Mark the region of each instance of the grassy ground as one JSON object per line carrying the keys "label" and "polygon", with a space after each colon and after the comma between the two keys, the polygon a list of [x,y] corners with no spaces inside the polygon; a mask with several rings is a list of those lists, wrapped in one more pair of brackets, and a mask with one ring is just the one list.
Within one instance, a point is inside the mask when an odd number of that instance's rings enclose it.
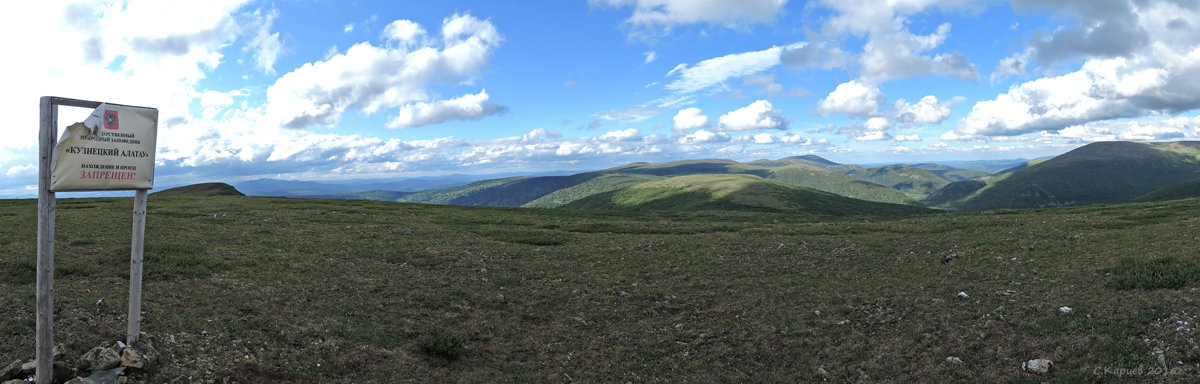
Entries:
{"label": "grassy ground", "polygon": [[[135,382],[166,382],[181,375],[193,382],[406,382],[812,382],[1194,382],[1200,378],[1200,351],[1194,341],[1200,313],[1200,200],[1055,210],[926,215],[916,217],[827,219],[778,214],[646,213],[450,207],[355,201],[233,197],[151,198],[147,226],[143,330],[153,335],[165,361],[159,370],[133,377]],[[58,204],[55,303],[57,341],[66,345],[72,361],[93,346],[122,338],[127,291],[131,199],[61,199]],[[0,200],[0,363],[32,357],[36,202],[32,200]],[[1022,373],[1021,362],[1037,358],[1054,360],[1050,374]]]}

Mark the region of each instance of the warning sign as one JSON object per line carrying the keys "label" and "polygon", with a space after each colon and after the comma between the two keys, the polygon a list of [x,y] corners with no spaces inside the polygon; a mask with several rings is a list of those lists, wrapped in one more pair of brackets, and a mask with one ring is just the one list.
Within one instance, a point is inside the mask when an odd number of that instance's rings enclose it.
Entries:
{"label": "warning sign", "polygon": [[123,190],[150,189],[153,185],[158,113],[156,109],[116,106],[101,104],[85,121],[69,126],[56,145],[53,156],[51,191]]}

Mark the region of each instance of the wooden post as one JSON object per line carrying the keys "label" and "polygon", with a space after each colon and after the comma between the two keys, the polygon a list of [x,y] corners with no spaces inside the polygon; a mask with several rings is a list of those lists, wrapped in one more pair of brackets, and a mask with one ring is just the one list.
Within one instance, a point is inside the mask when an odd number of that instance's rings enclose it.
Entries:
{"label": "wooden post", "polygon": [[52,104],[52,97],[41,97],[40,102],[40,124],[39,141],[40,145],[38,211],[38,232],[36,312],[36,375],[38,384],[51,384],[53,379],[53,302],[52,298],[54,262],[54,245],[55,193],[50,191],[53,150],[57,140],[57,106]]}
{"label": "wooden post", "polygon": [[129,302],[127,344],[131,345],[138,340],[140,330],[143,257],[143,251],[146,213],[147,209],[147,190],[136,190],[134,201],[132,232]]}

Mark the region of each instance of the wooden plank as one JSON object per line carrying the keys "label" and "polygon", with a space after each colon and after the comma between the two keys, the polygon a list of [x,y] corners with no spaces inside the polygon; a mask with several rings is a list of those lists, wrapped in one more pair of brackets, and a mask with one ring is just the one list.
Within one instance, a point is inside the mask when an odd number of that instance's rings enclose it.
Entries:
{"label": "wooden plank", "polygon": [[38,232],[36,312],[36,372],[39,384],[51,384],[53,377],[53,294],[55,193],[50,191],[50,185],[52,172],[51,163],[53,150],[57,140],[57,106],[53,104],[51,97],[41,97],[40,102],[40,130],[39,134],[40,154],[39,162],[38,225]]}
{"label": "wooden plank", "polygon": [[133,213],[130,273],[130,281],[127,344],[131,345],[138,340],[140,330],[143,262],[143,252],[147,198],[147,190],[137,190],[135,195]]}

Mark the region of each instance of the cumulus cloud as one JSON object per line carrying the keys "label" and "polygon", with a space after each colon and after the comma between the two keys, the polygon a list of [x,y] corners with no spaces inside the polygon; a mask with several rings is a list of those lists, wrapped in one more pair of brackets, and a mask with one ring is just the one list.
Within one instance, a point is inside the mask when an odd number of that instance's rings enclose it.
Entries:
{"label": "cumulus cloud", "polygon": [[598,138],[600,141],[613,142],[631,142],[642,141],[643,137],[639,130],[631,128],[623,130],[607,132]]}
{"label": "cumulus cloud", "polygon": [[654,51],[646,51],[648,52],[644,52],[644,63],[648,64],[653,62],[657,60],[657,53]]}
{"label": "cumulus cloud", "polygon": [[[1065,17],[1079,19],[1080,23],[1053,31],[1039,30],[1031,41],[1031,50],[1034,57],[1040,62],[1051,64],[1078,57],[1095,58],[1099,57],[1108,58],[1126,56],[1149,44],[1151,34],[1140,24],[1138,8],[1133,2],[1125,0],[1111,0],[1080,2],[1048,2],[1028,0],[1013,0],[1013,7],[1020,8],[1048,9]],[[1145,5],[1154,2],[1140,2]]]}
{"label": "cumulus cloud", "polygon": [[684,145],[694,145],[710,143],[716,143],[727,142],[731,140],[731,136],[727,133],[721,132],[715,132],[707,130],[700,130],[684,136],[678,139],[678,143]]}
{"label": "cumulus cloud", "polygon": [[[384,40],[400,45],[393,47],[379,47],[366,42],[356,44],[345,52],[323,61],[306,64],[281,77],[267,91],[267,112],[269,117],[288,128],[303,128],[313,126],[331,127],[340,122],[343,114],[352,109],[360,109],[369,115],[383,109],[395,108],[404,111],[415,111],[430,105],[446,106],[449,101],[436,101],[426,88],[433,83],[467,84],[488,65],[493,52],[502,39],[492,22],[461,14],[448,17],[443,21],[440,41],[427,39],[431,45],[417,44],[414,40],[421,30],[409,22],[393,22],[385,30]],[[396,116],[393,120],[403,121],[403,116]]]}
{"label": "cumulus cloud", "polygon": [[698,108],[691,107],[680,110],[673,118],[673,123],[672,130],[678,132],[708,128],[709,124],[708,117]]}
{"label": "cumulus cloud", "polygon": [[1200,138],[1200,116],[1194,117],[1181,117],[1132,121],[1108,121],[1096,122],[1080,125],[1073,125],[1054,132],[1043,131],[1038,134],[1041,138],[1064,139],[1070,142],[1127,141],[1155,141],[1193,139]]}
{"label": "cumulus cloud", "polygon": [[818,102],[814,112],[820,115],[825,116],[837,113],[852,117],[868,117],[880,115],[882,105],[886,103],[886,98],[877,87],[857,80],[851,80],[836,87],[834,91]]}
{"label": "cumulus cloud", "polygon": [[947,23],[941,25],[932,33],[925,35],[914,34],[907,27],[907,17],[931,7],[954,9],[972,6],[967,1],[950,1],[938,2],[919,0],[903,1],[868,0],[851,2],[834,0],[825,0],[821,3],[837,12],[826,24],[825,29],[831,33],[865,36],[867,40],[858,59],[861,70],[861,76],[865,81],[877,84],[892,80],[932,74],[951,76],[973,81],[978,77],[977,67],[960,54],[955,53],[927,54],[942,45],[949,36],[951,25]]}
{"label": "cumulus cloud", "polygon": [[902,99],[897,100],[894,106],[898,120],[905,123],[934,124],[939,124],[950,116],[951,112],[946,104],[939,103],[937,97],[930,95],[924,97],[915,104],[909,104],[906,100]]}
{"label": "cumulus cloud", "polygon": [[631,38],[652,40],[667,33],[676,26],[703,23],[733,29],[756,23],[772,22],[781,11],[788,0],[759,0],[727,1],[705,0],[701,1],[689,0],[590,0],[589,3],[621,8],[634,6],[633,14],[625,21]]}
{"label": "cumulus cloud", "polygon": [[402,20],[396,20],[388,24],[384,29],[382,36],[386,41],[394,43],[405,49],[419,45],[426,37],[427,33],[425,29],[418,24],[409,20]]}
{"label": "cumulus cloud", "polygon": [[[1112,1],[1098,2],[1016,2],[1019,7],[1048,8],[1078,23],[1050,32],[1042,31],[1024,53],[1012,56],[1013,62],[1000,62],[1016,65],[1014,72],[1026,70],[1023,58],[1030,57],[1043,64],[1051,64],[1074,58],[1084,58],[1081,69],[1066,74],[1038,79],[1019,84],[993,99],[977,103],[966,117],[958,122],[956,129],[941,136],[946,140],[979,140],[1044,131],[1052,134],[1065,128],[1113,119],[1168,115],[1200,108],[1200,26],[1185,21],[1200,19],[1200,8],[1169,1]],[[1009,72],[997,70],[999,78]]]}
{"label": "cumulus cloud", "polygon": [[921,137],[917,134],[910,135],[896,135],[893,139],[897,142],[917,142],[922,141]]}
{"label": "cumulus cloud", "polygon": [[1165,50],[1130,59],[1121,58],[1089,60],[1080,70],[1060,76],[1044,78],[1020,84],[993,100],[982,101],[974,105],[970,113],[958,123],[956,129],[943,135],[944,140],[975,140],[989,136],[1012,136],[1045,130],[1054,131],[1070,126],[1111,119],[1176,113],[1200,107],[1200,50],[1178,53]]}
{"label": "cumulus cloud", "polygon": [[743,131],[767,129],[786,129],[791,121],[782,115],[783,113],[780,109],[775,109],[769,101],[763,100],[758,100],[745,107],[730,112],[720,117],[718,121],[718,126],[721,130],[726,132],[733,131]]}
{"label": "cumulus cloud", "polygon": [[489,96],[484,89],[479,94],[467,95],[453,99],[437,101],[432,103],[418,102],[405,105],[401,107],[394,118],[387,124],[387,128],[407,128],[437,124],[450,120],[475,120],[491,115],[499,114],[505,112],[507,108],[498,104],[489,102]]}

